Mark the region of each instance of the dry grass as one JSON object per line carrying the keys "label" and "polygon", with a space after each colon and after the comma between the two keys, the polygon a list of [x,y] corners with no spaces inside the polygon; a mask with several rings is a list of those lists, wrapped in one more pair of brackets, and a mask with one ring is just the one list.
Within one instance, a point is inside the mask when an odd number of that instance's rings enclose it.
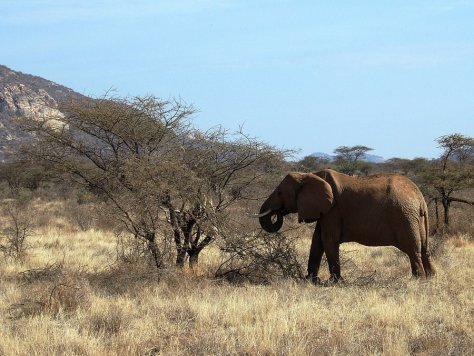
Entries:
{"label": "dry grass", "polygon": [[[474,242],[470,234],[438,237],[435,260],[439,274],[434,280],[411,280],[408,259],[393,248],[365,248],[356,244],[344,246],[346,281],[335,286],[317,287],[303,281],[281,280],[269,285],[231,285],[205,276],[219,263],[216,251],[204,251],[201,260],[202,277],[183,272],[169,271],[158,277],[147,265],[131,264],[115,264],[115,237],[111,233],[73,228],[61,218],[56,218],[41,227],[30,242],[27,260],[4,259],[0,260],[0,355],[179,355],[184,354],[223,355],[227,354],[258,355],[335,355],[472,354],[474,347]],[[309,239],[301,239],[300,249],[303,259],[309,246]]]}

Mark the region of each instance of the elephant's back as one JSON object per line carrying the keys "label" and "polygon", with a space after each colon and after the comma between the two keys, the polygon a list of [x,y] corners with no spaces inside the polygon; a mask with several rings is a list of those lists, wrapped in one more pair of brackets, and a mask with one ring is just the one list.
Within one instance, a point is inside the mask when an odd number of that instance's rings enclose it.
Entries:
{"label": "elephant's back", "polygon": [[394,174],[380,174],[363,178],[358,178],[352,183],[343,188],[339,197],[341,212],[344,218],[344,231],[351,231],[347,235],[347,241],[355,241],[367,245],[377,244],[384,245],[394,245],[396,241],[396,232],[400,226],[417,223],[420,215],[420,209],[426,205],[419,189],[412,181],[405,177]]}
{"label": "elephant's back", "polygon": [[352,188],[360,194],[368,194],[378,198],[382,198],[407,199],[423,199],[423,196],[417,185],[411,180],[404,176],[396,174],[378,174],[360,178],[356,178]]}
{"label": "elephant's back", "polygon": [[390,182],[391,198],[394,200],[394,204],[399,205],[406,208],[415,209],[418,213],[421,209],[425,210],[426,206],[423,195],[417,185],[412,181],[406,177],[398,175],[395,175],[391,178]]}

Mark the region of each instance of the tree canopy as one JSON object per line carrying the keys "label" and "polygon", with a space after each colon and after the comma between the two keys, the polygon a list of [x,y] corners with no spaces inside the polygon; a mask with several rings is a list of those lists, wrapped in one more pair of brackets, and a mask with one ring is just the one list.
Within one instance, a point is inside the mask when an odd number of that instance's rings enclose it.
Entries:
{"label": "tree canopy", "polygon": [[362,170],[363,166],[360,161],[365,157],[366,153],[374,149],[361,145],[356,145],[354,146],[340,146],[335,149],[334,152],[337,156],[336,157],[336,162],[340,171],[346,174],[353,175],[358,170]]}
{"label": "tree canopy", "polygon": [[195,111],[193,107],[177,100],[161,100],[152,96],[129,98],[106,98],[68,103],[61,108],[62,117],[46,117],[40,120],[27,119],[24,124],[25,129],[35,133],[39,141],[37,145],[27,148],[27,154],[37,162],[46,162],[56,173],[70,177],[77,183],[86,187],[102,199],[105,209],[130,233],[146,241],[158,268],[163,264],[162,254],[157,245],[157,239],[169,227],[173,231],[177,252],[177,263],[182,265],[187,254],[197,260],[197,256],[202,249],[215,239],[223,228],[224,217],[229,207],[246,197],[246,193],[265,176],[265,168],[283,157],[284,153],[240,131],[231,135],[220,127],[204,132],[194,129],[191,124],[191,118]]}

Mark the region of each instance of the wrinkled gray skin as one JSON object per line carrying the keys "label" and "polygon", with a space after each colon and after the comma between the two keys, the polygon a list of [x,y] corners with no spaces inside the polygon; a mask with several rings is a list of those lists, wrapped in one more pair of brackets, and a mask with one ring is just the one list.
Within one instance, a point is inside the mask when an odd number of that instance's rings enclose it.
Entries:
{"label": "wrinkled gray skin", "polygon": [[262,228],[269,232],[276,232],[281,228],[284,214],[297,213],[299,222],[317,222],[311,245],[308,263],[308,278],[316,282],[323,252],[327,257],[331,278],[334,282],[341,278],[339,254],[339,244],[346,242],[356,242],[368,246],[394,246],[406,253],[410,260],[412,273],[415,277],[435,275],[435,270],[431,261],[428,242],[428,219],[427,206],[421,193],[415,184],[407,178],[396,174],[380,174],[361,178],[348,176],[329,169],[314,173],[289,173],[262,205],[260,213],[271,211],[268,215],[259,218]]}

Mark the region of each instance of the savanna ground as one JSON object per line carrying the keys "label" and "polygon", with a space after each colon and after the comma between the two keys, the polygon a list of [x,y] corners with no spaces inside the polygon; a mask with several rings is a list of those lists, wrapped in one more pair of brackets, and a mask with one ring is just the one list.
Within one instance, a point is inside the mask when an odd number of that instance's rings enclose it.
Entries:
{"label": "savanna ground", "polygon": [[[203,251],[198,272],[166,270],[157,275],[156,270],[148,264],[139,262],[129,263],[117,259],[117,237],[107,230],[80,228],[64,215],[66,202],[38,202],[27,213],[34,216],[38,226],[28,241],[27,255],[21,260],[3,256],[0,263],[0,355],[182,355],[186,354],[225,355],[365,355],[400,355],[409,354],[432,355],[465,355],[474,353],[474,226],[471,206],[462,214],[454,213],[454,224],[463,225],[462,231],[431,237],[433,253],[438,275],[432,280],[411,280],[408,258],[393,248],[367,248],[354,244],[342,245],[344,262],[342,269],[345,282],[330,286],[315,286],[302,280],[280,279],[265,285],[245,283],[236,285],[212,277],[221,260],[216,247]],[[310,225],[291,232],[299,235],[298,248],[302,264],[307,257],[311,236]],[[323,265],[321,278],[328,278]]]}

